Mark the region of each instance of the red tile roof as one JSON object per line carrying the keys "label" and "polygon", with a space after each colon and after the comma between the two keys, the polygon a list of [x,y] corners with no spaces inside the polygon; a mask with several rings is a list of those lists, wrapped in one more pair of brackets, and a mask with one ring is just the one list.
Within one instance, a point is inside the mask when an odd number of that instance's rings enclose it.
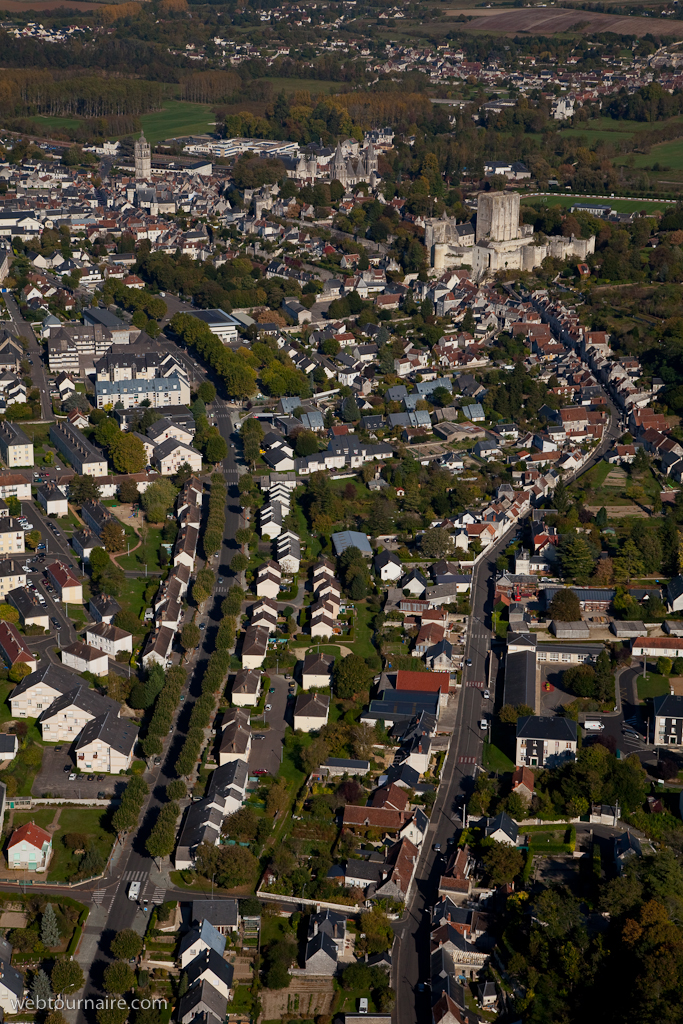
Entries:
{"label": "red tile roof", "polygon": [[11,848],[24,840],[36,848],[42,851],[43,844],[51,842],[51,836],[48,832],[31,822],[29,822],[14,831],[7,846]]}
{"label": "red tile roof", "polygon": [[404,670],[398,670],[396,680],[396,690],[411,690],[427,692],[433,692],[437,691],[448,695],[450,675],[448,672],[416,672]]}
{"label": "red tile roof", "polygon": [[375,827],[390,831],[398,831],[405,822],[405,815],[401,812],[387,808],[381,808],[352,805],[347,805],[344,809],[343,822],[344,826],[367,827]]}
{"label": "red tile roof", "polygon": [[0,649],[11,666],[20,663],[27,663],[36,666],[36,661],[35,657],[23,640],[14,624],[0,619]]}

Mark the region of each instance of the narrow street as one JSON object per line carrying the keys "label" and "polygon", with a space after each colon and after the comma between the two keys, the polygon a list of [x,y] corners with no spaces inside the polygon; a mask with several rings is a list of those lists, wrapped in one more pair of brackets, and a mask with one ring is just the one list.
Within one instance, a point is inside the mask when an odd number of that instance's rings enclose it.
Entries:
{"label": "narrow street", "polygon": [[33,364],[30,368],[30,375],[34,386],[40,390],[42,419],[46,421],[54,419],[52,407],[42,355],[42,347],[39,343],[31,326],[21,315],[18,305],[14,299],[9,293],[5,293],[4,297],[12,320],[19,332],[28,341],[28,355]]}

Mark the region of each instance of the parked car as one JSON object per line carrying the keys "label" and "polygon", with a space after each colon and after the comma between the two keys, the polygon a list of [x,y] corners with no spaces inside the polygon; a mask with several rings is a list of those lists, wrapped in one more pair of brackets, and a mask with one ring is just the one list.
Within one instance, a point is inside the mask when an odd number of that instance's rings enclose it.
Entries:
{"label": "parked car", "polygon": [[72,772],[69,775],[69,781],[73,781],[76,780],[77,776],[76,773]]}
{"label": "parked car", "polygon": [[272,705],[270,704],[266,704],[264,710],[267,712],[271,710],[272,710]]}

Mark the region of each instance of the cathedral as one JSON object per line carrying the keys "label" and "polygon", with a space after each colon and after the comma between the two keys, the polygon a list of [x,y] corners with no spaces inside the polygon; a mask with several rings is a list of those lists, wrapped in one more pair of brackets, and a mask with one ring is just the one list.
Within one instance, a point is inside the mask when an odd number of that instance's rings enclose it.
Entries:
{"label": "cathedral", "polygon": [[352,186],[360,182],[367,182],[373,187],[379,179],[378,172],[378,162],[376,152],[371,141],[356,159],[352,156],[345,157],[339,142],[334,157],[330,165],[330,180],[337,180],[346,187]]}

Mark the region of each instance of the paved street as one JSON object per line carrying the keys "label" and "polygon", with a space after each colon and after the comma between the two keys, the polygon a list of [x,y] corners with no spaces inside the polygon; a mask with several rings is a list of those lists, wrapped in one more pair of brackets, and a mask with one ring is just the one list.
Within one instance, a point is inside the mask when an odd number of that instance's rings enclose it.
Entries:
{"label": "paved street", "polygon": [[[459,815],[463,802],[472,791],[476,774],[482,767],[483,741],[487,732],[478,724],[493,713],[494,700],[483,700],[483,687],[492,678],[492,699],[498,666],[489,667],[491,640],[491,618],[496,560],[514,538],[517,527],[512,527],[487,553],[474,571],[471,589],[471,612],[465,655],[473,663],[464,669],[456,723],[432,815],[428,837],[422,847],[409,902],[404,916],[395,927],[396,939],[394,944],[393,969],[397,1024],[414,1024],[415,1020],[427,1019],[430,1011],[430,992],[417,993],[418,982],[429,980],[429,941],[430,926],[428,910],[436,901],[438,880],[443,866],[442,855],[432,850],[435,843],[446,849],[447,840],[461,824]],[[612,418],[603,438],[592,457],[575,475],[574,479],[591,468],[620,434],[617,411],[608,397]],[[621,717],[612,719],[621,739]]]}
{"label": "paved street", "polygon": [[18,305],[9,293],[5,293],[4,297],[11,317],[19,332],[28,342],[28,355],[33,363],[30,375],[34,385],[40,390],[42,418],[46,420],[54,419],[45,370],[42,358],[42,348],[38,342],[31,326],[21,315]]}

